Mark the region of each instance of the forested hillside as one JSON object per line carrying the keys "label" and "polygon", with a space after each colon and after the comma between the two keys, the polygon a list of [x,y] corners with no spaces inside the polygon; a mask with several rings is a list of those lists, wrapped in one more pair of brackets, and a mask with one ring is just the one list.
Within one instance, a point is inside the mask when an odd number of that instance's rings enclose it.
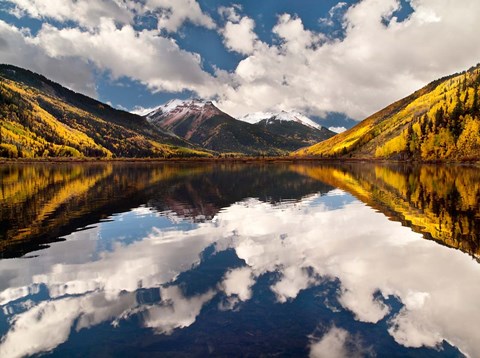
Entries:
{"label": "forested hillside", "polygon": [[330,139],[307,148],[297,151],[294,155],[308,155],[328,157],[428,160],[467,160],[480,158],[480,104],[479,100],[480,66],[478,65],[462,73],[443,78],[433,82],[410,96],[395,103],[366,119],[353,128]]}
{"label": "forested hillside", "polygon": [[118,110],[90,98],[67,89],[35,73],[9,65],[0,65],[0,156],[7,157],[100,157],[158,157],[208,155],[206,153],[192,149],[190,144],[172,134],[160,130],[151,125],[142,117]]}

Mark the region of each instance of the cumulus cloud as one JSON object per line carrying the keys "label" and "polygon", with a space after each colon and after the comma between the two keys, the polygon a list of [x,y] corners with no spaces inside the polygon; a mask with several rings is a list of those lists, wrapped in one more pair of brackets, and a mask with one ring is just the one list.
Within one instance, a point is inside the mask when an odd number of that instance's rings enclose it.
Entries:
{"label": "cumulus cloud", "polygon": [[255,21],[247,16],[242,16],[238,13],[242,11],[241,5],[234,5],[229,7],[219,7],[218,12],[222,18],[226,20],[224,27],[220,29],[220,34],[222,35],[224,44],[227,49],[245,55],[250,55],[254,52],[254,47],[258,40],[257,36],[254,31],[255,25]]}
{"label": "cumulus cloud", "polygon": [[[215,25],[212,19],[202,11],[198,3],[193,0],[149,0],[144,4],[133,1],[103,0],[94,2],[83,0],[73,1],[7,0],[15,6],[9,10],[18,17],[27,16],[45,21],[36,35],[31,35],[28,30],[19,29],[2,22],[0,30],[5,35],[0,38],[0,60],[31,69],[82,93],[95,97],[95,82],[93,76],[95,69],[109,73],[115,79],[126,77],[138,81],[153,91],[179,92],[185,90],[193,91],[203,97],[211,97],[216,87],[216,80],[202,69],[201,57],[197,54],[182,50],[173,39],[160,34],[158,30],[138,29],[137,23],[142,16],[154,16],[158,21],[158,29],[170,32],[176,31],[186,22],[213,29]],[[54,20],[68,26],[54,26],[48,22]]]}
{"label": "cumulus cloud", "polygon": [[336,327],[332,327],[320,340],[311,344],[309,357],[314,358],[340,358],[348,356],[348,352],[345,346],[347,340],[349,336],[348,331]]}
{"label": "cumulus cloud", "polygon": [[15,15],[19,17],[26,15],[38,19],[50,19],[62,22],[69,21],[73,21],[82,26],[91,28],[97,26],[102,18],[112,18],[121,23],[132,23],[134,16],[130,8],[134,3],[129,1],[105,0],[94,1],[84,0],[51,0],[47,1],[41,0],[5,0],[16,6],[10,11]]}
{"label": "cumulus cloud", "polygon": [[91,96],[96,98],[96,89],[94,79],[89,65],[78,58],[52,58],[45,49],[37,44],[29,32],[8,24],[0,20],[0,63],[5,63],[12,64],[41,73],[50,79],[61,83],[71,89]]}
{"label": "cumulus cloud", "polygon": [[150,113],[159,107],[149,107],[135,106],[130,112],[137,115],[144,116]]}
{"label": "cumulus cloud", "polygon": [[119,29],[112,20],[104,19],[95,31],[86,31],[79,28],[67,28],[61,29],[45,23],[32,41],[39,47],[45,50],[49,56],[56,59],[73,58],[80,59],[87,63],[94,63],[98,69],[110,72],[114,80],[126,76],[141,82],[153,91],[159,90],[177,92],[186,89],[192,89],[205,96],[209,96],[214,88],[215,80],[201,69],[201,60],[198,55],[182,50],[173,40],[160,36],[153,30],[136,31],[131,25],[125,25]]}
{"label": "cumulus cloud", "polygon": [[237,22],[228,21],[225,26],[222,32],[224,39],[224,43],[227,48],[232,51],[247,55],[252,54],[254,50],[255,42],[257,41],[257,37],[254,31],[255,22],[251,19],[247,17],[243,17]]}
{"label": "cumulus cloud", "polygon": [[339,2],[330,9],[327,17],[321,18],[319,19],[319,23],[324,25],[327,26],[333,26],[335,25],[335,21],[337,21],[341,20],[342,15],[345,8],[348,8],[348,4],[345,2]]}
{"label": "cumulus cloud", "polygon": [[96,1],[82,0],[5,0],[14,6],[9,12],[18,17],[27,16],[39,19],[55,20],[61,22],[72,21],[83,27],[92,28],[98,26],[103,18],[111,19],[120,24],[134,24],[136,16],[150,15],[156,18],[159,29],[169,32],[175,32],[186,22],[211,29],[215,28],[215,23],[209,15],[203,12],[196,0],[146,0],[144,3],[132,0],[100,0]]}
{"label": "cumulus cloud", "polygon": [[294,267],[288,267],[281,273],[283,274],[280,280],[274,284],[271,288],[276,295],[278,302],[284,303],[296,297],[300,291],[312,286],[317,281],[308,274],[306,268]]}
{"label": "cumulus cloud", "polygon": [[267,44],[257,40],[253,47],[254,52],[240,62],[231,76],[232,86],[220,94],[222,109],[236,116],[240,116],[250,112],[284,109],[294,109],[321,116],[331,111],[344,113],[353,118],[360,120],[396,100],[411,93],[434,79],[469,67],[477,63],[480,56],[480,48],[474,46],[480,27],[478,16],[480,12],[480,3],[475,0],[467,0],[461,7],[448,0],[415,0],[410,2],[414,12],[401,23],[394,15],[401,5],[398,0],[362,0],[345,11],[341,20],[345,30],[343,39],[322,40],[322,34],[306,29],[301,19],[287,14],[281,15],[273,31],[282,41],[278,44]]}
{"label": "cumulus cloud", "polygon": [[362,342],[358,336],[352,336],[347,330],[333,326],[319,339],[312,337],[311,340],[310,352],[309,354],[310,358],[344,358],[348,357],[352,358],[363,357],[375,357],[375,355],[371,348],[367,348],[363,346]]}
{"label": "cumulus cloud", "polygon": [[215,24],[212,18],[207,14],[203,12],[196,0],[146,0],[144,9],[158,14],[158,29],[164,29],[169,32],[177,31],[182,24],[187,21],[197,25],[211,29],[215,28]]}
{"label": "cumulus cloud", "polygon": [[95,325],[119,315],[127,309],[135,305],[135,294],[128,294],[117,297],[114,301],[108,300],[103,292],[92,293],[79,297],[69,297],[56,301],[45,301],[16,316],[14,322],[15,329],[10,331],[4,336],[0,345],[0,356],[5,357],[23,357],[51,350],[67,340],[73,326],[78,330]]}
{"label": "cumulus cloud", "polygon": [[[268,44],[257,37],[255,20],[243,14],[242,6],[219,7],[218,11],[224,23],[218,27],[211,16],[194,0],[147,0],[143,3],[127,0],[75,1],[7,0],[16,16],[28,16],[46,21],[54,20],[73,27],[56,27],[45,23],[37,37],[19,30],[15,33],[21,51],[1,51],[0,56],[6,61],[36,70],[86,94],[93,94],[95,86],[85,64],[93,64],[100,69],[111,73],[114,78],[127,77],[140,82],[151,90],[173,92],[188,90],[207,98],[215,98],[222,109],[236,117],[260,111],[298,110],[310,115],[323,116],[329,112],[340,112],[359,120],[421,87],[432,80],[469,67],[480,60],[480,48],[475,46],[480,28],[480,1],[466,0],[459,6],[450,0],[411,0],[412,14],[400,22],[394,15],[401,5],[400,0],[362,0],[349,7],[341,1],[331,9],[327,17],[318,21],[328,26],[336,20],[344,31],[340,39],[331,38],[330,34],[306,28],[301,18],[291,14],[279,14],[277,22],[270,32],[276,40]],[[201,56],[184,50],[168,37],[186,22],[218,31],[227,50],[245,55],[234,70],[229,72],[218,69],[213,76],[203,70]],[[144,16],[153,17],[158,26],[155,31],[138,26]],[[2,37],[1,46],[13,41]],[[32,63],[38,54],[38,64]]]}
{"label": "cumulus cloud", "polygon": [[242,6],[237,4],[233,4],[235,5],[227,7],[221,5],[218,9],[218,14],[225,18],[229,21],[237,23],[241,20],[241,16],[237,12],[242,10]]}

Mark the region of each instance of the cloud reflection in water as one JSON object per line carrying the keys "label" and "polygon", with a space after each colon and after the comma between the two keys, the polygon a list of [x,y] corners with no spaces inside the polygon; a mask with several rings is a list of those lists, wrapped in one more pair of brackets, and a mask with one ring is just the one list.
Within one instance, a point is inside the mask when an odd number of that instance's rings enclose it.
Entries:
{"label": "cloud reflection in water", "polygon": [[[279,304],[294,301],[301,291],[330,280],[339,280],[340,286],[337,299],[342,308],[351,312],[358,321],[376,323],[390,316],[387,330],[396,342],[407,347],[435,346],[446,340],[471,356],[480,356],[480,333],[474,329],[480,317],[480,310],[478,306],[480,270],[478,263],[465,254],[422,239],[421,235],[387,218],[343,192],[335,189],[334,196],[311,195],[301,201],[274,205],[254,199],[246,199],[221,210],[212,221],[198,224],[187,229],[179,220],[172,220],[172,227],[150,228],[146,236],[131,242],[113,245],[111,250],[96,252],[96,241],[102,237],[102,226],[75,233],[59,244],[29,260],[4,260],[0,262],[0,300],[5,312],[10,312],[11,326],[0,344],[0,356],[19,356],[52,350],[67,340],[72,329],[79,330],[107,322],[117,325],[132,315],[141,315],[144,325],[164,335],[194,324],[204,306],[217,296],[223,297],[218,310],[241,309],[240,303],[254,299],[252,288],[262,275],[274,272],[279,278],[269,286]],[[201,264],[203,252],[213,245],[217,253],[231,249],[247,264],[240,268],[225,267],[223,278],[213,287],[206,287],[203,292],[187,296],[183,288],[174,282],[180,275]],[[336,328],[311,346],[313,356],[323,344],[340,351],[349,334],[344,329]],[[159,289],[159,302],[143,303],[135,292],[139,289]],[[36,305],[21,308],[18,303],[32,298],[39,286],[48,290],[48,299],[35,298]],[[393,296],[404,305],[400,312],[394,312],[385,299]],[[132,220],[151,220],[153,216],[163,217],[151,210],[144,210]],[[125,214],[112,218],[125,221]],[[332,197],[337,198],[333,206]]]}

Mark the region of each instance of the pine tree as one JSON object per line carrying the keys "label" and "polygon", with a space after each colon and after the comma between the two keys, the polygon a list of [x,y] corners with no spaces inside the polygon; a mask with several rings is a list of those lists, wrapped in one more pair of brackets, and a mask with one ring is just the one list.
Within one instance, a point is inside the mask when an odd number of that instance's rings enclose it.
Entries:
{"label": "pine tree", "polygon": [[472,113],[475,114],[479,112],[478,92],[478,84],[475,84],[474,89],[474,94],[472,108]]}
{"label": "pine tree", "polygon": [[440,107],[435,114],[435,122],[438,128],[439,127],[443,127],[445,123],[444,122],[445,117],[443,107]]}

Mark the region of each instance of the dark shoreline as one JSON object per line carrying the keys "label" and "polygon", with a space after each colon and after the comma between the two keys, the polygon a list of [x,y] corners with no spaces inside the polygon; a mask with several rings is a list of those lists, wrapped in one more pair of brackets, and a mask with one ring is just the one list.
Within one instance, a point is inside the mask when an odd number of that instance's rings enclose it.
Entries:
{"label": "dark shoreline", "polygon": [[480,166],[480,159],[462,160],[431,160],[427,161],[409,160],[392,160],[365,158],[333,158],[311,157],[295,157],[291,156],[269,157],[215,157],[167,158],[94,158],[89,157],[77,158],[64,157],[44,158],[0,158],[0,164],[35,163],[49,163],[53,164],[58,163],[282,163],[296,163],[300,162],[319,163],[358,163],[397,164],[448,164],[463,165]]}

